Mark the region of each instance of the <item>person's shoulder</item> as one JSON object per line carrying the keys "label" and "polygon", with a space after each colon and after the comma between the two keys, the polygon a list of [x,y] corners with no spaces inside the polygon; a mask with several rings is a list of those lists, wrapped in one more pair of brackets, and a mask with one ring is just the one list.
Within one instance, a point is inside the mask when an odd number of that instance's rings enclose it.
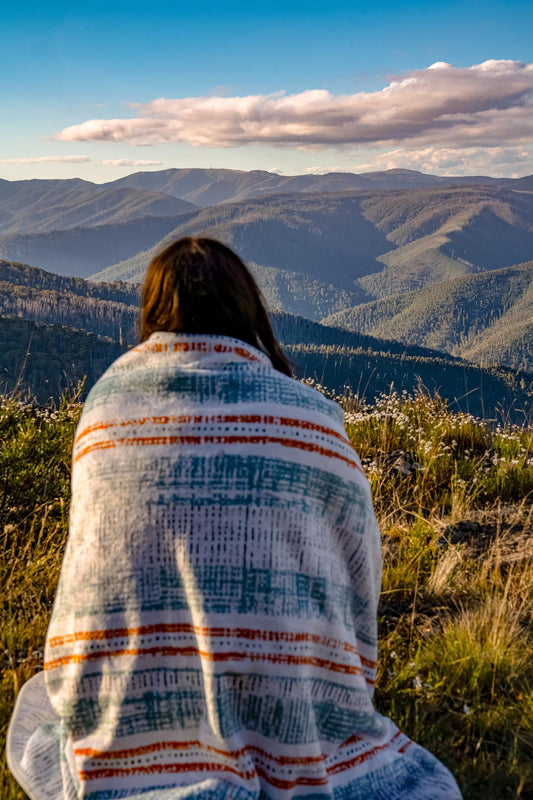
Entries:
{"label": "person's shoulder", "polygon": [[119,356],[111,363],[94,384],[90,390],[85,401],[84,408],[84,413],[88,412],[95,403],[99,404],[98,399],[102,394],[107,395],[112,391],[113,384],[120,384],[122,377],[127,376],[130,371],[136,369],[139,363],[139,346],[131,348]]}

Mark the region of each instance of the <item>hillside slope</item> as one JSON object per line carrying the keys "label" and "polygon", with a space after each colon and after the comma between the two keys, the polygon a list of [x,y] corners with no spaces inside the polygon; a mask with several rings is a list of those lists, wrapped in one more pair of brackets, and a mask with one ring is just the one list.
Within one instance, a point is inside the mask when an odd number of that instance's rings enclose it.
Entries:
{"label": "hillside slope", "polygon": [[156,244],[169,232],[175,228],[180,217],[147,217],[139,220],[135,219],[129,222],[83,228],[73,228],[66,230],[55,230],[48,233],[20,234],[0,234],[0,259],[29,264],[68,276],[87,277],[107,263],[126,259]]}
{"label": "hillside slope", "polygon": [[434,348],[479,363],[499,363],[525,370],[533,370],[533,260],[524,264],[493,271],[465,276],[437,283],[417,291],[388,297],[341,311],[324,319],[325,323],[387,339]]}
{"label": "hillside slope", "polygon": [[206,235],[221,239],[235,249],[247,261],[262,266],[295,272],[352,292],[357,290],[362,298],[371,299],[413,290],[432,283],[481,271],[496,269],[528,260],[533,254],[533,194],[489,186],[465,186],[402,191],[283,195],[207,208],[181,220],[179,225],[152,248],[96,274],[95,278],[105,280],[124,279],[140,281],[150,257],[169,241],[183,235]]}
{"label": "hillside slope", "polygon": [[139,287],[124,283],[100,284],[86,281],[80,278],[71,278],[57,275],[22,264],[0,261],[0,315],[7,317],[16,317],[41,323],[57,324],[83,330],[127,344],[137,342],[138,330]]}
{"label": "hillside slope", "polygon": [[236,202],[260,197],[269,194],[308,192],[409,189],[456,184],[460,185],[468,183],[519,186],[516,179],[498,179],[482,176],[442,177],[405,169],[396,169],[358,174],[337,172],[320,175],[309,174],[289,176],[259,170],[245,171],[222,169],[173,169],[135,173],[104,185],[108,187],[123,186],[152,191],[158,191],[181,198],[200,206],[209,206],[224,202]]}
{"label": "hillside slope", "polygon": [[[0,262],[0,312],[3,316],[0,332],[4,346],[0,361],[3,391],[10,391],[15,385],[33,391],[42,400],[56,395],[66,386],[87,375],[86,390],[124,348],[138,341],[138,288],[120,284],[100,284],[54,275],[24,265]],[[348,391],[370,400],[392,388],[412,392],[421,385],[448,398],[454,407],[482,416],[497,417],[500,406],[518,422],[529,414],[533,390],[533,376],[501,368],[483,369],[435,351],[326,326],[287,313],[272,313],[272,321],[280,341],[291,359],[299,376],[311,378],[337,393]],[[103,340],[97,333],[112,337]]]}
{"label": "hillside slope", "polygon": [[50,325],[23,319],[16,319],[0,316],[0,394],[18,393],[24,395],[29,393],[40,403],[47,404],[51,398],[57,400],[65,389],[74,389],[80,381],[85,380],[85,394],[110,364],[124,351],[116,341],[60,325]]}
{"label": "hillside slope", "polygon": [[151,192],[125,187],[107,187],[80,180],[64,181],[5,181],[0,188],[0,234],[13,233],[33,233],[124,222],[145,217],[161,217],[176,216],[196,209],[193,204],[157,191]]}
{"label": "hillside slope", "polygon": [[380,261],[386,266],[381,272],[366,276],[358,283],[371,295],[379,297],[415,290],[431,283],[477,272],[497,269],[530,260],[533,255],[533,194],[486,186],[464,186],[389,193],[370,197],[363,204],[365,216],[397,247],[381,255]]}
{"label": "hillside slope", "polygon": [[[364,196],[357,194],[344,195],[330,194],[307,195],[300,194],[282,195],[206,208],[182,221],[148,253],[142,254],[142,261],[133,258],[130,265],[136,267],[135,279],[140,280],[151,255],[171,240],[188,235],[201,235],[219,239],[237,251],[244,260],[258,265],[301,273],[312,279],[323,281],[327,279],[338,288],[355,290],[354,280],[382,268],[377,256],[393,247],[384,234],[365,218],[361,204]],[[127,261],[118,268],[112,268],[93,277],[100,279],[120,279],[126,270],[133,274]]]}

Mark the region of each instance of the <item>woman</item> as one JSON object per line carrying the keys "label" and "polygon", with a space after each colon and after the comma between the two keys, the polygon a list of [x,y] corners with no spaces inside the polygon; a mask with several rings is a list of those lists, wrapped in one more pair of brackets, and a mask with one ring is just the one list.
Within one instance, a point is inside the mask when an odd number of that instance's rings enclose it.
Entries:
{"label": "woman", "polygon": [[72,497],[69,538],[45,649],[45,672],[24,686],[10,728],[9,755],[12,771],[32,798],[105,798],[234,800],[299,798],[449,800],[461,795],[448,769],[373,709],[372,698],[376,673],[376,625],[380,578],[380,541],[367,481],[345,433],[341,408],[290,377],[290,368],[275,339],[255,282],[237,255],[213,240],[185,238],[169,246],[150,264],[143,291],[141,344],[117,360],[91,390],[77,431],[73,454]]}

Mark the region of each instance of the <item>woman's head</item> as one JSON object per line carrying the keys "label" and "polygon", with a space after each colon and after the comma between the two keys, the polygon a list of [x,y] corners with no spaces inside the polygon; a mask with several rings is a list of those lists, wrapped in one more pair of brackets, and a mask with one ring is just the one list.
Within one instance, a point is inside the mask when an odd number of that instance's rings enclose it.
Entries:
{"label": "woman's head", "polygon": [[238,256],[220,242],[206,238],[185,237],[173,243],[155,257],[149,265],[142,292],[141,323],[141,341],[147,339],[153,332],[158,331],[225,335],[237,338],[262,349],[269,355],[275,368],[286,374],[291,374],[288,362],[276,341],[257,285],[252,275]]}

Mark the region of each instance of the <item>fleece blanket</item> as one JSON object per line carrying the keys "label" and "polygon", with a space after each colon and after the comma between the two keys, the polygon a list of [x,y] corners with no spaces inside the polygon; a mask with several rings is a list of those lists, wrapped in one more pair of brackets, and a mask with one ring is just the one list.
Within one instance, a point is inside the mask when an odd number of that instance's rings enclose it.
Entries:
{"label": "fleece blanket", "polygon": [[368,484],[344,430],[342,410],[318,392],[274,370],[266,355],[242,342],[226,337],[158,333],[117,360],[89,393],[74,443],[69,537],[45,649],[45,670],[22,688],[9,732],[8,759],[16,778],[33,800],[134,798],[138,800],[288,800],[292,798],[351,800],[450,800],[461,796],[453,777],[435,757],[411,741],[373,707],[377,652],[376,626],[381,567],[380,542]]}

